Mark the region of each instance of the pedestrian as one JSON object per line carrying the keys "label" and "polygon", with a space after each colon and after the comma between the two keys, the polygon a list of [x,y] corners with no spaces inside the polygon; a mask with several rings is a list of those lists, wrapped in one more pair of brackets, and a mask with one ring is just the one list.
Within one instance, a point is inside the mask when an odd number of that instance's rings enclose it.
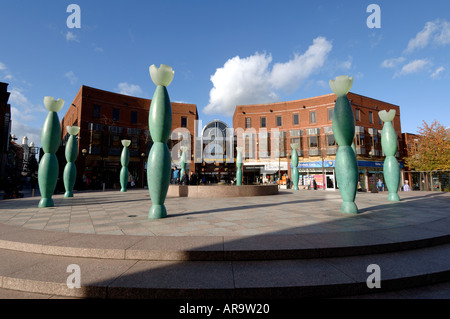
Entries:
{"label": "pedestrian", "polygon": [[179,175],[180,173],[176,166],[175,165],[173,173],[172,184],[179,184],[179,179],[180,181],[179,177],[180,177]]}
{"label": "pedestrian", "polygon": [[378,191],[383,191],[384,189],[384,183],[380,180],[382,179],[378,179],[377,186]]}
{"label": "pedestrian", "polygon": [[190,176],[189,183],[191,185],[197,185],[197,177],[196,173],[192,172],[190,172]]}
{"label": "pedestrian", "polygon": [[313,180],[313,186],[314,190],[317,190],[317,183],[315,177]]}
{"label": "pedestrian", "polygon": [[186,171],[185,171],[181,179],[181,185],[189,185],[189,179]]}
{"label": "pedestrian", "polygon": [[403,191],[410,191],[410,188],[408,180],[405,180],[405,184],[403,186]]}

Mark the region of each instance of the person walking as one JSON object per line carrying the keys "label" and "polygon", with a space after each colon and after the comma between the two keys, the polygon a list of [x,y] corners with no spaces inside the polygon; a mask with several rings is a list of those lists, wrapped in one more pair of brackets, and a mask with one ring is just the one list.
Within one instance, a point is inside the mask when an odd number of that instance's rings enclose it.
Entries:
{"label": "person walking", "polygon": [[175,165],[173,173],[172,184],[179,184],[180,178],[179,173],[180,175],[180,173],[176,166]]}

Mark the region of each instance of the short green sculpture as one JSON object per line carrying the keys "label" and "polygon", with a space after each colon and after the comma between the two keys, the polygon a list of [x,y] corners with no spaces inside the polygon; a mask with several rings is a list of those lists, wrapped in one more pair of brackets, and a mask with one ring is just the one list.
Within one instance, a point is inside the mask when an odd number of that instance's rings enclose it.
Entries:
{"label": "short green sculpture", "polygon": [[149,114],[149,128],[151,137],[154,143],[149,154],[147,177],[152,204],[149,211],[149,219],[155,219],[163,218],[167,216],[167,211],[164,205],[168,190],[170,181],[171,165],[171,155],[169,151],[167,143],[172,129],[172,111],[169,96],[166,87],[173,81],[174,72],[170,66],[162,64],[159,69],[154,65],[150,66],[149,71],[153,82],[157,86],[152,99]]}
{"label": "short green sculpture", "polygon": [[381,141],[382,149],[386,157],[384,162],[383,171],[385,182],[389,192],[388,199],[390,201],[399,201],[400,199],[398,195],[398,189],[400,181],[400,170],[398,162],[394,155],[397,151],[397,141],[398,137],[394,129],[392,122],[394,118],[396,113],[395,109],[392,109],[387,112],[383,110],[379,112],[379,116],[384,123],[381,135]]}
{"label": "short green sculpture", "polygon": [[297,143],[293,143],[292,145],[291,143],[292,151],[291,155],[292,173],[293,190],[298,190],[299,175],[298,168],[298,156],[297,149],[299,148],[299,144]]}
{"label": "short green sculpture", "polygon": [[121,192],[127,192],[128,175],[128,166],[130,157],[128,148],[131,143],[131,140],[122,140],[121,142],[123,146],[123,149],[121,155],[121,163],[122,167],[120,172],[120,176]]}
{"label": "short green sculpture", "polygon": [[75,163],[74,163],[77,157],[78,153],[78,144],[76,136],[80,132],[80,127],[76,126],[67,126],[67,131],[70,135],[66,145],[65,151],[65,155],[67,163],[64,169],[63,178],[65,189],[66,191],[63,197],[68,198],[73,197],[73,189],[75,184],[76,178],[76,172],[77,172]]}
{"label": "short green sculpture", "polygon": [[41,159],[39,164],[38,175],[38,183],[41,196],[38,207],[54,207],[54,202],[52,198],[57,182],[59,170],[59,165],[56,153],[60,145],[61,139],[61,130],[60,123],[57,112],[61,110],[64,104],[64,100],[60,99],[56,100],[52,97],[46,96],[44,99],[44,104],[49,112],[45,120],[41,134],[41,140],[42,148],[45,153]]}
{"label": "short green sculpture", "polygon": [[186,155],[187,147],[185,146],[181,146],[180,148],[182,151],[180,162],[180,168],[181,166],[180,175],[180,181],[184,175],[186,171]]}
{"label": "short green sculpture", "polygon": [[354,78],[346,76],[339,76],[334,80],[330,80],[329,83],[332,90],[337,96],[333,116],[333,131],[335,139],[339,147],[336,155],[335,166],[337,183],[343,202],[341,208],[341,213],[358,214],[358,209],[354,201],[356,196],[358,177],[358,168],[355,153],[352,147],[352,144],[355,133],[355,121],[352,108],[346,94],[351,90]]}
{"label": "short green sculpture", "polygon": [[236,167],[237,168],[236,173],[236,184],[237,186],[241,186],[242,184],[243,174],[242,169],[243,163],[242,152],[243,148],[241,147],[237,147]]}

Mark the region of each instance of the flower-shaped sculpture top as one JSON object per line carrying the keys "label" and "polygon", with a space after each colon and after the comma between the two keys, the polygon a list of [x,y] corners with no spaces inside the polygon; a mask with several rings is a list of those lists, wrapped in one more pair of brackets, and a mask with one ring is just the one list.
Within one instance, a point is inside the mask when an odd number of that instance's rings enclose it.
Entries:
{"label": "flower-shaped sculpture top", "polygon": [[74,135],[74,136],[78,134],[80,131],[80,127],[76,126],[67,126],[67,131],[70,135]]}
{"label": "flower-shaped sculpture top", "polygon": [[393,120],[395,116],[396,112],[396,110],[394,109],[392,109],[388,111],[384,110],[378,112],[379,116],[381,119],[381,120],[385,122],[389,122]]}
{"label": "flower-shaped sculpture top", "polygon": [[65,101],[59,98],[60,99],[56,100],[52,97],[50,96],[45,96],[44,99],[44,104],[48,111],[57,112],[61,110],[63,106]]}
{"label": "flower-shaped sculpture top", "polygon": [[299,148],[299,143],[292,143],[294,144],[290,144],[292,149],[294,150],[298,150]]}
{"label": "flower-shaped sculpture top", "polygon": [[330,87],[335,94],[339,96],[346,95],[350,90],[352,86],[353,82],[353,77],[349,77],[346,75],[342,76],[337,76],[335,80],[331,79],[329,82]]}
{"label": "flower-shaped sculpture top", "polygon": [[172,68],[172,67],[162,64],[161,64],[159,70],[155,65],[151,65],[149,68],[150,75],[154,84],[158,86],[161,85],[166,87],[169,86],[172,81],[174,76],[174,72]]}
{"label": "flower-shaped sculpture top", "polygon": [[129,147],[130,143],[131,145],[131,140],[121,140],[122,145],[125,147]]}

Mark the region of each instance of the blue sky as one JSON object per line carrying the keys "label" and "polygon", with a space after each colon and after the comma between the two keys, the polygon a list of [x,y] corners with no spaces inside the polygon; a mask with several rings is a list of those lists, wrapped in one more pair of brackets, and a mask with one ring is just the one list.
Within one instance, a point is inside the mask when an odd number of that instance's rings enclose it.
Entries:
{"label": "blue sky", "polygon": [[[329,79],[346,74],[354,77],[353,92],[395,104],[400,106],[402,131],[415,133],[424,120],[429,124],[435,119],[445,126],[450,126],[450,2],[437,0],[419,1],[368,1],[354,0],[340,1],[192,0],[145,1],[141,0],[97,0],[45,1],[0,0],[0,27],[2,34],[0,49],[0,81],[10,83],[13,132],[21,141],[23,134],[40,146],[40,131],[47,113],[42,101],[47,94],[67,101],[58,116],[63,117],[81,85],[147,98],[151,98],[155,88],[148,71],[150,65],[168,64],[175,70],[175,77],[168,90],[172,102],[196,103],[203,125],[217,117],[232,126],[232,114],[235,105],[293,100],[331,93],[328,83]],[[81,7],[81,28],[68,28],[66,21],[70,14],[65,10],[72,3]],[[369,28],[366,22],[371,13],[366,11],[368,4],[380,5],[381,28]]]}

